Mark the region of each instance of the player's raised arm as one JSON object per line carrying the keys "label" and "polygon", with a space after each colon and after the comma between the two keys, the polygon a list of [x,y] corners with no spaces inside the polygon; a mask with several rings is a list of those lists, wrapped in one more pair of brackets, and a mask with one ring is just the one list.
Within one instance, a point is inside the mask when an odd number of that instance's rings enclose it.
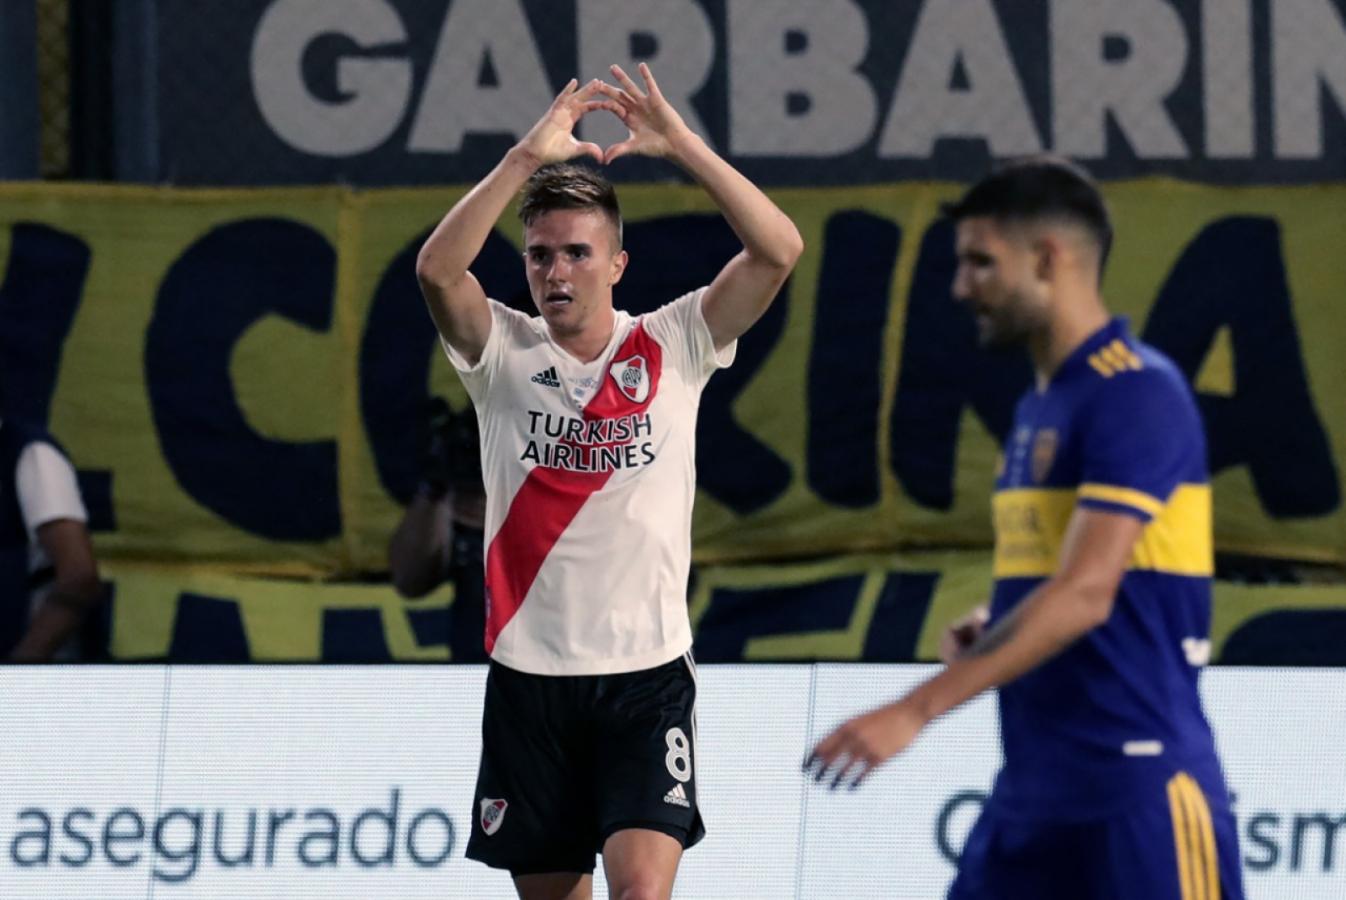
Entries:
{"label": "player's raised arm", "polygon": [[1145,523],[1131,515],[1079,507],[1074,513],[1066,533],[1059,571],[992,626],[945,669],[898,700],[846,722],[817,744],[804,765],[820,778],[830,770],[834,785],[857,784],[874,768],[908,747],[928,722],[988,689],[1003,685],[1050,659],[1110,617],[1117,590]]}
{"label": "player's raised arm", "polygon": [[731,343],[761,317],[789,274],[804,249],[802,239],[792,221],[751,182],[717,154],[686,126],[680,115],[662,95],[647,65],[641,62],[639,70],[647,88],[643,92],[619,66],[611,66],[620,88],[601,83],[599,88],[618,105],[614,111],[631,132],[627,140],[609,147],[604,156],[605,163],[631,153],[669,158],[693,176],[712,197],[742,243],[745,249],[726,265],[713,282],[703,299],[703,313],[717,350]]}
{"label": "player's raised arm", "polygon": [[574,127],[587,112],[607,107],[616,113],[616,104],[604,99],[593,100],[598,84],[592,81],[581,89],[573,78],[527,135],[505,155],[501,162],[448,212],[423,245],[417,259],[417,277],[436,326],[449,344],[471,363],[477,362],[489,336],[491,317],[484,292],[469,269],[502,213],[529,177],[543,165],[587,154],[602,162],[603,152],[596,144],[578,141],[573,135]]}

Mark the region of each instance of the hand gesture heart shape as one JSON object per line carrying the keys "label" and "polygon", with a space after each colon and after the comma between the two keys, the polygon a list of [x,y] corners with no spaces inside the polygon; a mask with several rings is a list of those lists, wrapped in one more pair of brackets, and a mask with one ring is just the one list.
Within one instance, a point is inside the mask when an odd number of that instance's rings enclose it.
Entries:
{"label": "hand gesture heart shape", "polygon": [[[633,154],[662,157],[670,154],[672,137],[688,129],[682,118],[663,96],[648,66],[640,62],[639,72],[645,84],[644,92],[619,66],[613,65],[611,71],[621,88],[596,79],[579,88],[577,79],[572,79],[558,95],[545,114],[522,140],[521,147],[541,164],[564,161],[584,154],[605,165],[624,155]],[[577,124],[587,114],[599,109],[611,112],[621,120],[628,130],[628,138],[605,149],[594,143],[577,140],[573,133]]]}

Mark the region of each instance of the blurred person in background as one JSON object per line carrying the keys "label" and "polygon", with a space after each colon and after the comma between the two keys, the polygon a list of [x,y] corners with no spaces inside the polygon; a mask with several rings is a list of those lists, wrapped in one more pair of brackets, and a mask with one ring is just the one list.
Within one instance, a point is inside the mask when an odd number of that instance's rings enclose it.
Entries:
{"label": "blurred person in background", "polygon": [[1040,157],[1016,162],[987,177],[944,211],[957,227],[954,296],[973,312],[982,345],[1027,347],[1037,378],[1017,407],[993,499],[995,581],[990,605],[955,624],[943,642],[944,670],[896,701],[845,723],[818,744],[804,766],[818,778],[855,787],[872,769],[906,748],[930,721],[990,688],[998,688],[1004,766],[963,849],[950,900],[1210,900],[1243,898],[1236,824],[1211,730],[1198,693],[1198,674],[1209,658],[1213,548],[1210,490],[1204,429],[1190,386],[1172,361],[1131,335],[1125,318],[1110,317],[1101,295],[1101,275],[1113,237],[1108,211],[1094,182],[1064,160]]}
{"label": "blurred person in background", "polygon": [[9,662],[74,662],[92,655],[81,639],[83,629],[94,622],[102,591],[87,524],[87,516],[73,466],[52,437],[44,429],[6,418],[0,420],[0,611],[0,652]]}
{"label": "blurred person in background", "polygon": [[[802,252],[802,240],[790,219],[686,126],[642,63],[643,91],[617,66],[611,72],[621,86],[571,81],[539,121],[490,174],[450,210],[421,249],[417,271],[432,316],[480,417],[486,491],[487,651],[491,655],[483,717],[483,747],[468,856],[509,872],[524,898],[590,898],[595,852],[601,852],[612,898],[669,898],[682,852],[704,836],[695,778],[694,676],[686,598],[695,479],[695,422],[701,391],[713,372],[732,363],[738,338],[766,311]],[[744,246],[711,283],[638,318],[613,308],[613,289],[627,265],[616,194],[601,174],[564,161],[586,154],[604,165],[630,153],[667,158],[696,179],[717,205]],[[468,268],[521,188],[525,273],[538,316],[530,317],[487,297]],[[631,134],[606,150],[572,136],[581,117],[600,109],[617,114]]]}
{"label": "blurred person in background", "polygon": [[487,661],[483,645],[485,632],[483,534],[486,501],[482,482],[479,435],[474,409],[455,411],[440,397],[430,400],[428,420],[428,438],[419,485],[390,541],[388,552],[392,583],[401,596],[415,599],[426,595],[448,580],[454,584],[454,596],[451,604],[448,641],[451,661],[479,663]]}

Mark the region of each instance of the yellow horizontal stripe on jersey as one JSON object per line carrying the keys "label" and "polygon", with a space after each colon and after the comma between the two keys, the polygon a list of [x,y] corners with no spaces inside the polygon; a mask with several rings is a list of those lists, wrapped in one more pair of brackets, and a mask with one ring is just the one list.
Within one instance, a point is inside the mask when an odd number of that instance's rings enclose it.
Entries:
{"label": "yellow horizontal stripe on jersey", "polygon": [[[1107,486],[1087,485],[1080,488],[1038,488],[998,491],[993,498],[993,516],[996,538],[993,567],[994,578],[1048,577],[1057,571],[1065,532],[1079,499],[1087,497],[1117,502],[1112,496],[1100,496],[1093,490],[1086,493],[1083,487],[1095,488]],[[1180,484],[1166,504],[1161,504],[1137,541],[1128,569],[1197,577],[1210,577],[1213,573],[1213,549],[1210,487],[1204,484]],[[1136,495],[1157,504],[1153,498],[1135,490]],[[1135,502],[1125,503],[1134,508],[1142,508]]]}
{"label": "yellow horizontal stripe on jersey", "polygon": [[1092,499],[1130,506],[1151,516],[1158,516],[1163,508],[1163,502],[1156,498],[1139,490],[1095,483],[1084,483],[1079,486],[1078,492],[1081,499]]}

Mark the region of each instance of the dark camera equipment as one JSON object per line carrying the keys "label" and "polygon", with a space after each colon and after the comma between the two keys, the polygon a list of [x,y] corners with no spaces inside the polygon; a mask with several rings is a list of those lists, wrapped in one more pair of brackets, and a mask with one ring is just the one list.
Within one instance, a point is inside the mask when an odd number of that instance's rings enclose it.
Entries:
{"label": "dark camera equipment", "polygon": [[481,489],[480,439],[475,411],[470,405],[462,411],[455,411],[442,397],[434,396],[427,403],[427,422],[428,438],[421,479],[435,492],[440,493],[450,490]]}

